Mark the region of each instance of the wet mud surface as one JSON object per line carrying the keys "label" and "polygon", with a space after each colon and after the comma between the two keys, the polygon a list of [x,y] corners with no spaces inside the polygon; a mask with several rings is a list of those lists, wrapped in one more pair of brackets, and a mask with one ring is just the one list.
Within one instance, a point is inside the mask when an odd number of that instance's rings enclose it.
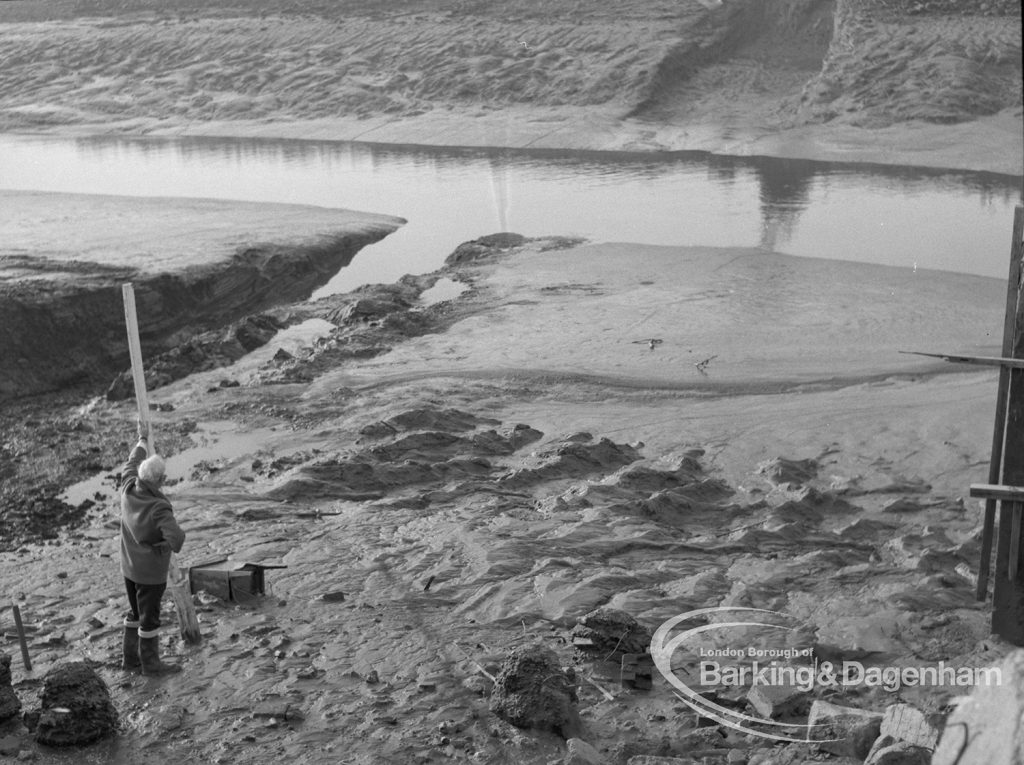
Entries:
{"label": "wet mud surface", "polygon": [[[945,661],[987,666],[1009,650],[989,636],[987,607],[973,599],[979,549],[978,514],[958,487],[984,464],[986,434],[956,424],[943,443],[916,437],[943,418],[943,390],[963,402],[976,376],[909,377],[786,394],[712,397],[660,386],[608,387],[597,375],[411,373],[402,363],[391,380],[372,372],[414,342],[422,354],[506,301],[543,323],[562,298],[521,281],[510,296],[495,291],[493,280],[535,268],[529,252],[571,265],[571,242],[496,238],[465,246],[443,272],[288,308],[290,321],[320,321],[319,339],[274,349],[275,340],[225,367],[206,368],[154,388],[152,401],[161,450],[173,461],[230,435],[235,445],[185,460],[167,489],[187,534],[187,563],[218,558],[269,565],[266,595],[241,604],[195,593],[203,641],[197,648],[176,639],[173,606],[165,604],[170,659],[185,663],[182,675],[164,681],[125,675],[118,669],[121,604],[112,475],[134,437],[133,402],[103,397],[51,399],[7,415],[20,511],[7,521],[14,543],[0,560],[0,578],[13,586],[27,623],[36,673],[14,669],[14,690],[31,709],[45,671],[68,658],[88,661],[108,684],[121,721],[116,736],[80,751],[78,761],[266,762],[267,755],[313,762],[460,761],[546,763],[566,756],[566,735],[579,735],[612,764],[641,755],[803,763],[820,756],[812,744],[775,745],[716,726],[697,728],[695,716],[655,674],[651,689],[622,685],[608,658],[637,648],[666,619],[703,607],[757,608],[786,613],[796,626],[788,645],[812,650],[821,659],[904,666]],[[68,508],[47,527],[27,526],[26,498],[98,474],[105,477],[91,506]],[[786,708],[805,710],[817,699],[882,713],[896,700],[891,690],[863,687],[812,689]],[[898,697],[929,713],[943,714],[957,689],[903,688]],[[847,423],[829,439],[798,427],[789,405]],[[468,285],[457,299],[428,306],[417,299],[442,277]],[[9,733],[43,762],[63,762],[61,753],[39,748],[17,722]],[[747,710],[749,687],[720,687],[719,703]],[[661,351],[626,343],[605,353],[638,354],[650,366]],[[746,422],[742,435],[720,430],[737,407]],[[682,671],[700,659],[695,646],[674,656]],[[53,471],[46,485],[29,480],[47,460]],[[538,682],[541,665],[558,681]],[[885,429],[900,411],[900,429]]]}

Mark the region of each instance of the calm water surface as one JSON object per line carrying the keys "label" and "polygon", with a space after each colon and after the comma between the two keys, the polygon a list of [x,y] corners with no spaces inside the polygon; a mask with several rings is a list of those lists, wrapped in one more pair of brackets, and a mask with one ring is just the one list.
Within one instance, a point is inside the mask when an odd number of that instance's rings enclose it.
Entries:
{"label": "calm water surface", "polygon": [[759,247],[797,255],[953,271],[1007,278],[1013,208],[1022,199],[1020,176],[761,158],[726,158],[697,153],[646,154],[404,147],[350,143],[240,139],[54,138],[0,135],[0,188],[139,196],[207,197],[336,207],[399,215],[410,223],[378,244],[367,248],[320,293],[348,290],[365,283],[390,282],[406,274],[435,270],[458,243],[500,230],[530,235],[580,235],[594,241],[622,241],[655,244]]}

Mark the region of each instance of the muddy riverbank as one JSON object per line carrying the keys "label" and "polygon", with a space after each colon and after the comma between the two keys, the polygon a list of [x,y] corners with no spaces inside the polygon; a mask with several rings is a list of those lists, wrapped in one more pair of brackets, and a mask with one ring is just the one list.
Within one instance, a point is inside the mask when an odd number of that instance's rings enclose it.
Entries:
{"label": "muddy riverbank", "polygon": [[[4,243],[0,255],[0,320],[5,328],[0,338],[0,353],[6,361],[0,374],[0,400],[107,383],[127,363],[121,285],[127,281],[135,284],[142,337],[150,354],[175,346],[193,334],[222,329],[237,320],[270,307],[307,298],[366,246],[383,238],[404,223],[401,218],[309,207],[200,200],[180,200],[0,191],[6,215],[0,225]],[[250,324],[232,332],[244,350],[257,346],[259,329]]]}
{"label": "muddy riverbank", "polygon": [[[0,577],[21,594],[38,673],[68,657],[90,660],[110,685],[122,718],[119,735],[74,755],[99,761],[264,762],[268,754],[310,762],[461,761],[545,763],[562,759],[566,744],[557,734],[516,729],[488,710],[490,686],[478,668],[496,675],[505,650],[540,641],[576,672],[582,735],[611,764],[642,754],[686,757],[695,745],[694,717],[659,680],[650,691],[627,690],[572,650],[569,630],[599,604],[623,609],[651,631],[670,616],[709,605],[767,608],[792,615],[821,650],[910,667],[942,659],[966,666],[996,663],[1009,648],[988,636],[987,607],[972,600],[980,513],[965,488],[986,471],[996,376],[917,362],[880,343],[881,333],[914,342],[968,345],[1000,323],[999,280],[852,264],[840,284],[858,283],[861,300],[845,307],[820,289],[819,262],[800,258],[759,259],[737,251],[501,239],[461,247],[442,273],[303,305],[317,331],[157,388],[152,393],[158,447],[172,457],[171,497],[188,535],[185,563],[218,557],[287,567],[268,570],[269,596],[240,605],[197,594],[204,644],[191,648],[170,636],[169,653],[187,667],[174,681],[123,677],[117,668],[119,602],[112,475],[134,435],[133,404],[101,399],[35,426],[25,465],[65,461],[59,450],[93,455],[79,474],[104,476],[74,528],[2,556]],[[724,735],[700,745],[713,760],[805,762],[816,757],[813,747]],[[771,283],[756,275],[762,266],[787,277],[767,288],[763,315],[745,313],[747,300],[718,286]],[[864,687],[826,695],[832,701],[881,712],[895,701],[890,690]],[[956,689],[903,688],[900,699],[941,714]],[[63,762],[16,727],[9,732],[42,762]],[[437,303],[426,298],[441,278],[464,285],[462,293]],[[40,676],[14,668],[15,691],[31,700]],[[721,320],[697,331],[688,310]],[[636,304],[650,309],[637,326]]]}
{"label": "muddy riverbank", "polygon": [[[672,616],[703,608],[762,608],[785,614],[798,626],[799,647],[876,667],[992,666],[1011,649],[990,635],[988,605],[973,600],[980,553],[980,509],[966,489],[987,475],[997,376],[901,356],[899,349],[997,354],[1006,286],[1000,279],[801,258],[738,248],[670,248],[501,237],[465,245],[442,271],[313,302],[290,297],[252,320],[287,327],[257,349],[219,331],[225,316],[152,358],[155,440],[171,466],[170,497],[186,533],[185,566],[214,558],[270,565],[266,596],[239,603],[196,592],[203,644],[182,643],[166,602],[165,654],[185,665],[181,676],[157,681],[119,671],[122,584],[117,569],[115,474],[135,435],[133,401],[106,399],[107,380],[2,407],[0,580],[26,619],[34,671],[12,664],[14,692],[31,709],[48,668],[67,660],[87,660],[108,684],[120,718],[117,736],[72,752],[39,746],[18,716],[0,727],[3,751],[44,763],[484,762],[575,763],[561,734],[515,727],[493,712],[491,694],[507,653],[537,643],[550,650],[597,762],[620,765],[647,754],[686,761],[805,764],[824,757],[815,744],[777,743],[701,721],[656,674],[649,690],[621,685],[617,674],[573,648],[573,626],[599,605],[623,610],[650,632]],[[354,138],[416,143],[755,153],[1021,172],[1019,77],[1019,8],[1016,3],[922,1],[724,3],[490,4],[416,0],[394,6],[363,2],[209,5],[14,0],[0,4],[0,127],[71,135],[101,132]],[[808,690],[796,705],[827,701],[880,713],[903,700],[940,723],[967,688],[862,686]],[[748,687],[719,684],[713,697],[726,707],[756,713]]]}

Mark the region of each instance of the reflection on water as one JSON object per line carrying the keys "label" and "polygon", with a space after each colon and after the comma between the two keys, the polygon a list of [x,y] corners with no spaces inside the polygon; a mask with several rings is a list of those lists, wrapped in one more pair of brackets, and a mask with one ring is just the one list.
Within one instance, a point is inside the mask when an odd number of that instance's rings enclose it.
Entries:
{"label": "reflection on water", "polygon": [[760,171],[760,208],[762,232],[759,246],[769,250],[780,249],[793,238],[794,229],[800,212],[808,206],[814,174],[802,163],[789,160],[779,160],[771,172]]}
{"label": "reflection on water", "polygon": [[583,236],[596,241],[628,241],[653,244],[761,247],[799,255],[966,272],[1006,278],[1013,205],[1020,203],[1021,178],[1016,176],[875,165],[847,165],[787,159],[722,157],[690,152],[664,154],[435,148],[329,142],[235,139],[133,139],[102,137],[76,139],[0,136],[0,188],[152,196],[191,196],[309,204],[395,214],[410,221],[402,230],[362,252],[329,286],[329,290],[347,290],[366,282],[390,282],[405,274],[436,269],[459,242],[503,229],[533,236],[554,234]]}

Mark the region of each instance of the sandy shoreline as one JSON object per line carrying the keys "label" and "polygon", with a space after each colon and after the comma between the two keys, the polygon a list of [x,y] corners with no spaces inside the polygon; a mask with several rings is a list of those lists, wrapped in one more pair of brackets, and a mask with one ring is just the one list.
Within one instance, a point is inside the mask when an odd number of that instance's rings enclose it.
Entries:
{"label": "sandy shoreline", "polygon": [[186,136],[347,141],[403,145],[552,149],[652,153],[698,151],[731,156],[767,156],[825,161],[899,165],[1024,175],[1024,120],[1019,109],[955,125],[908,122],[886,128],[864,128],[841,124],[826,124],[774,129],[712,120],[675,124],[623,119],[616,110],[591,107],[522,107],[478,113],[468,109],[435,110],[415,117],[338,118],[289,121],[267,120],[238,120],[195,123],[153,119],[39,129],[31,133],[72,137],[105,134],[119,135]]}

